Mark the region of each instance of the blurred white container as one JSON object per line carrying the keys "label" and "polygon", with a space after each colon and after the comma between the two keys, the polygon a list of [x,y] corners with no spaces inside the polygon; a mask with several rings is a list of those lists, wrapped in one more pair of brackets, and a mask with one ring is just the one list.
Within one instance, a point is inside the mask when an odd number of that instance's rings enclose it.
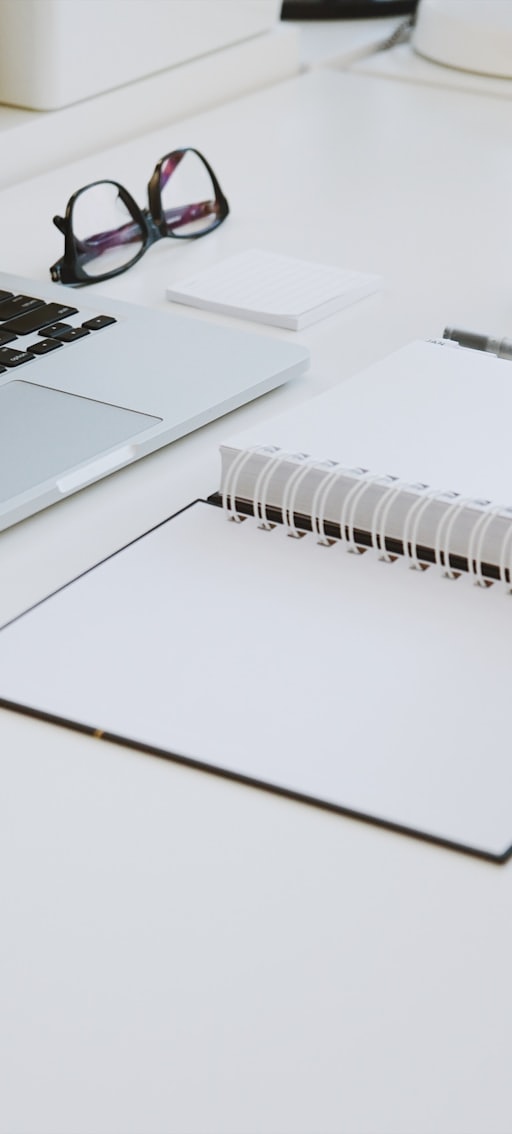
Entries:
{"label": "blurred white container", "polygon": [[512,0],[420,0],[412,40],[414,50],[419,54],[435,62],[466,71],[495,77],[512,78]]}
{"label": "blurred white container", "polygon": [[0,0],[0,103],[38,110],[54,110],[170,68],[265,32],[277,22],[281,6],[280,0]]}

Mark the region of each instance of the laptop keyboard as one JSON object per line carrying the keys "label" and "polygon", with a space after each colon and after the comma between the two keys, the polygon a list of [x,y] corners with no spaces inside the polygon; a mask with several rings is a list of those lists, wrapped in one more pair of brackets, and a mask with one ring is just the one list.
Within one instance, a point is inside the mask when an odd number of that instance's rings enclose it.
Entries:
{"label": "laptop keyboard", "polygon": [[[0,289],[0,374],[25,364],[86,336],[117,322],[112,316],[102,315],[91,317],[80,323],[80,316],[77,308],[25,295],[17,295]],[[70,317],[73,321],[67,322]]]}

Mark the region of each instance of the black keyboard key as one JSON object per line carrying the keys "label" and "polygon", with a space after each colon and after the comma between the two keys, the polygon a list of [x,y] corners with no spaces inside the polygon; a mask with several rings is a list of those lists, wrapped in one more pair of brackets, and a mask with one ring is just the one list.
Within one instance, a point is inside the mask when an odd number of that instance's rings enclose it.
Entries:
{"label": "black keyboard key", "polygon": [[60,348],[63,344],[57,338],[45,338],[31,345],[27,348],[30,354],[43,355],[51,352],[52,350]]}
{"label": "black keyboard key", "polygon": [[44,327],[42,331],[39,332],[43,339],[53,338],[57,335],[60,335],[60,331],[72,331],[73,329],[72,324],[68,323],[51,323],[50,327]]}
{"label": "black keyboard key", "polygon": [[92,331],[98,330],[103,328],[116,322],[116,319],[110,316],[100,315],[101,316],[94,317],[84,321],[83,326],[84,327]]}
{"label": "black keyboard key", "polygon": [[0,303],[0,320],[5,320],[13,318],[35,308],[43,305],[44,301],[36,298],[23,295],[19,295]]}
{"label": "black keyboard key", "polygon": [[0,347],[0,365],[10,368],[16,367],[34,359],[33,356],[26,352],[18,351],[8,347]]}
{"label": "black keyboard key", "polygon": [[77,309],[73,307],[55,303],[51,303],[40,306],[4,323],[3,330],[11,331],[18,335],[23,335],[31,333],[76,313]]}
{"label": "black keyboard key", "polygon": [[65,343],[70,343],[80,338],[87,336],[90,332],[84,327],[73,327],[68,330],[55,333],[53,337]]}
{"label": "black keyboard key", "polygon": [[7,368],[4,366],[0,365],[0,373],[3,373],[7,371]]}
{"label": "black keyboard key", "polygon": [[43,337],[53,337],[57,335],[61,332],[65,330],[71,330],[72,328],[70,324],[60,322],[58,323],[52,324],[39,331],[39,334]]}
{"label": "black keyboard key", "polygon": [[14,293],[8,292],[10,291],[0,289],[0,304],[8,299],[12,298],[13,294]]}
{"label": "black keyboard key", "polygon": [[4,345],[15,340],[16,336],[12,333],[6,332],[0,329],[0,346]]}

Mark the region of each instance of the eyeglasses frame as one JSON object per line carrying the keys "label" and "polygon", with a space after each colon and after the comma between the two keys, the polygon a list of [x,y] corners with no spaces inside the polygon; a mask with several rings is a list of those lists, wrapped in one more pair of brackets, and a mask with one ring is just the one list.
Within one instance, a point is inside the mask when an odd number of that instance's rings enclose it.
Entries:
{"label": "eyeglasses frame", "polygon": [[[53,222],[64,236],[64,255],[49,268],[52,281],[70,285],[90,284],[104,281],[121,274],[136,264],[150,247],[159,240],[167,237],[180,240],[194,240],[209,234],[225,220],[229,213],[229,205],[212,168],[201,152],[193,147],[184,147],[167,153],[158,161],[147,187],[148,197],[148,208],[142,210],[123,185],[111,179],[100,179],[80,188],[69,199],[64,217],[54,216]],[[87,274],[80,265],[80,254],[77,248],[72,223],[73,209],[76,201],[82,194],[97,185],[112,184],[136,223],[140,226],[143,242],[142,246],[128,263],[104,273],[92,276]],[[164,163],[174,156],[184,157],[186,153],[195,153],[203,163],[212,180],[217,207],[217,218],[210,227],[201,232],[181,234],[167,228],[162,202],[161,187],[161,174]]]}

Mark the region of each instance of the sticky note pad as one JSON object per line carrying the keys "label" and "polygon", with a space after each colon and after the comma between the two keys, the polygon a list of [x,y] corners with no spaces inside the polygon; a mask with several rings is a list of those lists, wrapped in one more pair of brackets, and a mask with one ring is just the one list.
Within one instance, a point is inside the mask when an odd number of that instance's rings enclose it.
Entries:
{"label": "sticky note pad", "polygon": [[252,249],[233,256],[168,288],[165,294],[169,300],[254,321],[296,330],[303,328],[349,305],[379,289],[381,280],[379,276],[316,263],[264,250]]}

